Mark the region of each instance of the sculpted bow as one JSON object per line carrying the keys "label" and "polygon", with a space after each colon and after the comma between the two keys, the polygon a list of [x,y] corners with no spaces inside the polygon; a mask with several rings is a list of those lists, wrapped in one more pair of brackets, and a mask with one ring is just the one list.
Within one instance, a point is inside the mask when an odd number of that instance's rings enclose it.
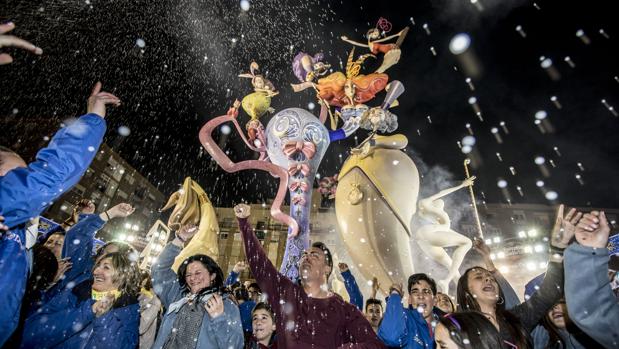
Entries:
{"label": "sculpted bow", "polygon": [[291,191],[295,191],[298,189],[299,189],[304,192],[307,192],[308,187],[308,183],[305,181],[295,181],[290,185],[290,189]]}
{"label": "sculpted bow", "polygon": [[293,155],[299,152],[303,153],[307,159],[312,159],[316,151],[316,146],[313,142],[292,141],[288,141],[284,146],[283,152],[289,159]]}
{"label": "sculpted bow", "polygon": [[299,164],[295,164],[291,165],[288,169],[288,174],[289,172],[290,176],[294,176],[299,172],[300,172],[305,176],[309,175],[310,169],[310,168],[308,164],[304,163],[297,163]]}

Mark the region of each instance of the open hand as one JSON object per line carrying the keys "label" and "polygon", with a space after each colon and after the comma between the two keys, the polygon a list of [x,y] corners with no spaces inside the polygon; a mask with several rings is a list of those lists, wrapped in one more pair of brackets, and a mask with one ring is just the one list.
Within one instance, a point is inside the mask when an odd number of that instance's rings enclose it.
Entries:
{"label": "open hand", "polygon": [[189,224],[182,226],[176,233],[177,237],[178,235],[182,240],[186,242],[190,240],[198,231],[198,229],[195,224]]}
{"label": "open hand", "polygon": [[473,248],[485,258],[490,258],[491,250],[489,246],[485,244],[484,240],[477,237],[473,239]]}
{"label": "open hand", "polygon": [[556,247],[564,249],[568,246],[575,233],[576,225],[582,217],[582,213],[578,212],[574,208],[570,209],[564,217],[564,205],[562,204],[558,207],[554,225],[551,234],[551,244]]}
{"label": "open hand", "polygon": [[348,271],[349,269],[348,265],[345,263],[339,263],[338,266],[341,273]]}
{"label": "open hand", "polygon": [[576,240],[582,245],[594,248],[605,248],[607,247],[610,230],[610,226],[604,212],[594,211],[583,215],[579,222],[577,224],[575,231]]}
{"label": "open hand", "polygon": [[119,98],[108,92],[101,91],[102,86],[101,82],[97,82],[94,87],[90,96],[88,99],[87,113],[93,113],[105,118],[106,114],[106,105],[110,104],[115,106],[119,106],[121,102]]}
{"label": "open hand", "polygon": [[472,176],[468,178],[467,178],[462,182],[462,186],[464,187],[473,186],[474,182],[474,181],[476,178],[476,176]]}
{"label": "open hand", "polygon": [[113,304],[114,300],[113,296],[109,295],[102,299],[95,302],[92,306],[92,310],[96,317],[99,317],[106,313],[109,309],[110,310]]}
{"label": "open hand", "polygon": [[[12,35],[8,35],[6,34],[15,28],[15,24],[11,22],[4,24],[0,24],[0,48],[5,47],[14,47],[26,50],[31,52],[37,55],[41,55],[43,53],[42,49],[25,40]],[[0,65],[9,64],[13,62],[13,58],[9,54],[3,53],[0,56]]]}
{"label": "open hand", "polygon": [[53,280],[54,284],[61,280],[67,270],[68,270],[72,267],[72,263],[70,262],[70,258],[64,258],[66,259],[61,259],[58,263],[58,267],[57,272]]}

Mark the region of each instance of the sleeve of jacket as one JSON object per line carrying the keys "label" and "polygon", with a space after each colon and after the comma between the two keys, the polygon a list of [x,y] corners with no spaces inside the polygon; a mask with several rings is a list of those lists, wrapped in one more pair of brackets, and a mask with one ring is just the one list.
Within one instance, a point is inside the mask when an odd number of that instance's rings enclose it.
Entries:
{"label": "sleeve of jacket", "polygon": [[76,184],[92,161],[102,141],[106,128],[104,119],[95,114],[86,114],[70,125],[59,130],[47,146],[38,152],[35,161],[29,164],[27,168],[20,168],[10,171],[4,176],[0,177],[0,215],[5,216],[5,224],[10,227],[19,225],[38,215],[57,198]]}
{"label": "sleeve of jacket", "polygon": [[547,271],[539,290],[535,291],[529,299],[510,310],[514,314],[519,318],[523,326],[527,332],[531,332],[552,306],[558,302],[563,295],[563,285],[564,281],[563,272],[563,263],[549,262]]}
{"label": "sleeve of jacket", "polygon": [[263,293],[267,294],[268,300],[271,305],[276,305],[272,308],[277,313],[283,308],[280,304],[280,300],[298,300],[298,295],[294,293],[295,287],[292,282],[285,276],[279,273],[270,261],[247,219],[238,219],[239,225],[244,243],[245,251],[250,269],[260,288]]}
{"label": "sleeve of jacket", "polygon": [[159,256],[151,268],[151,274],[153,285],[153,289],[166,309],[174,302],[181,298],[182,294],[178,280],[178,276],[172,269],[175,257],[181,252],[181,248],[170,243],[168,243]]}
{"label": "sleeve of jacket", "polygon": [[72,228],[67,231],[65,238],[65,244],[63,245],[62,258],[70,258],[70,262],[72,263],[72,267],[65,273],[65,277],[57,285],[62,288],[77,277],[86,272],[90,272],[92,265],[92,258],[91,254],[93,249],[95,233],[103,227],[106,223],[96,214],[91,214],[77,222]]}
{"label": "sleeve of jacket", "polygon": [[153,298],[143,303],[144,308],[140,307],[140,318],[139,333],[141,337],[144,334],[151,328],[156,325],[161,306],[161,302],[156,295],[153,295]]}
{"label": "sleeve of jacket", "polygon": [[384,344],[379,339],[369,323],[360,311],[353,305],[345,304],[350,309],[344,310],[349,313],[345,316],[346,320],[346,336],[351,339],[351,343],[349,343],[339,346],[338,349],[364,349],[385,348]]}
{"label": "sleeve of jacket", "polygon": [[95,300],[88,300],[78,304],[68,289],[56,297],[35,314],[26,319],[24,329],[21,348],[50,348],[56,346],[80,331],[96,318],[91,308]]}
{"label": "sleeve of jacket", "polygon": [[587,334],[606,348],[619,348],[619,327],[617,323],[619,316],[619,306],[611,288],[608,277],[608,264],[609,258],[608,249],[596,249],[572,243],[565,252],[565,262],[566,270],[565,291],[567,306],[570,313],[570,319]]}
{"label": "sleeve of jacket", "polygon": [[361,311],[363,311],[363,296],[361,292],[355,279],[350,270],[341,273],[344,280],[345,287],[350,297],[350,303],[354,305]]}
{"label": "sleeve of jacket", "polygon": [[228,287],[232,285],[236,282],[237,282],[239,277],[239,273],[233,272],[235,271],[230,271],[230,272],[228,276],[225,281],[224,286]]}
{"label": "sleeve of jacket", "polygon": [[212,325],[214,330],[212,333],[217,344],[218,344],[218,348],[243,348],[244,342],[244,336],[240,314],[238,307],[233,302],[228,299],[224,299],[224,313],[212,320]]}
{"label": "sleeve of jacket", "polygon": [[491,274],[493,274],[498,284],[503,292],[505,304],[505,308],[509,310],[521,303],[521,302],[512,286],[497,269]]}
{"label": "sleeve of jacket", "polygon": [[402,299],[400,295],[396,294],[391,294],[388,298],[385,312],[381,323],[378,330],[378,336],[387,346],[400,347],[406,345],[409,335],[407,327],[407,320],[404,308],[401,303]]}

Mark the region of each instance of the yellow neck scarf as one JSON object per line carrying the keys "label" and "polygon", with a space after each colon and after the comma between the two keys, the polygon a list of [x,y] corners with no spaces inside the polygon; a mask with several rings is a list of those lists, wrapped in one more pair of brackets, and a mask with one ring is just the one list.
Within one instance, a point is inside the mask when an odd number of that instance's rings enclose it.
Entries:
{"label": "yellow neck scarf", "polygon": [[92,289],[91,293],[92,295],[92,299],[97,301],[100,300],[109,295],[113,296],[114,300],[118,299],[120,297],[121,293],[120,291],[116,289],[109,291],[104,291],[102,292]]}

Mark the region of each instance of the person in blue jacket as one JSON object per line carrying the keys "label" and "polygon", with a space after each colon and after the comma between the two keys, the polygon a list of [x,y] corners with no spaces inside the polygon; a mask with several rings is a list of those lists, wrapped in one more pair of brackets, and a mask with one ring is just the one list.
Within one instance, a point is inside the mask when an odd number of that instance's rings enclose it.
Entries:
{"label": "person in blue jacket", "polygon": [[93,348],[134,349],[138,345],[140,316],[138,299],[140,276],[137,260],[123,253],[116,252],[105,255],[98,260],[93,271],[93,279],[84,281],[71,289],[66,289],[51,300],[26,320],[22,337],[21,348]]}
{"label": "person in blue jacket", "polygon": [[109,93],[101,91],[101,83],[96,83],[88,102],[88,113],[70,125],[59,130],[47,146],[38,152],[35,161],[27,166],[21,157],[7,148],[0,148],[0,215],[5,217],[5,225],[10,229],[0,237],[0,307],[0,346],[7,340],[17,325],[28,272],[28,263],[26,245],[31,245],[26,239],[26,226],[30,219],[38,216],[57,198],[77,183],[93,159],[102,141],[106,128],[104,117],[107,103],[117,105],[121,102],[118,98]]}
{"label": "person in blue jacket", "polygon": [[201,254],[190,256],[180,265],[177,275],[172,268],[175,258],[181,251],[185,243],[189,241],[197,231],[196,226],[186,225],[177,231],[174,240],[167,244],[151,268],[151,274],[153,281],[153,289],[163,304],[165,312],[153,348],[157,349],[178,347],[208,349],[228,348],[239,349],[243,347],[244,338],[239,309],[225,294],[220,294],[224,283],[222,270],[212,258]]}
{"label": "person in blue jacket", "polygon": [[102,248],[98,252],[94,257],[91,254],[93,248],[96,232],[102,228],[109,220],[119,217],[127,217],[132,214],[135,210],[132,206],[126,203],[120,203],[105,211],[100,214],[88,214],[82,215],[78,222],[69,229],[65,234],[64,243],[62,247],[61,260],[70,263],[70,268],[64,272],[63,277],[56,280],[55,284],[43,294],[41,301],[43,303],[52,298],[61,292],[66,288],[70,288],[84,281],[92,278],[92,272],[96,259],[106,254],[114,252],[120,252],[128,254],[136,251],[131,246],[123,242],[115,241],[109,242]]}
{"label": "person in blue jacket", "polygon": [[610,230],[610,225],[604,212],[593,211],[584,215],[577,225],[575,233],[577,243],[572,244],[565,250],[565,295],[570,317],[578,327],[605,348],[619,348],[619,304],[613,293],[608,276],[609,251],[607,247]]}
{"label": "person in blue jacket", "polygon": [[363,296],[354,277],[349,269],[348,265],[345,263],[339,263],[338,266],[343,279],[346,290],[348,292],[350,299],[350,303],[356,306],[359,310],[363,312]]}
{"label": "person in blue jacket", "polygon": [[411,349],[421,349],[434,348],[434,336],[433,323],[436,323],[437,317],[433,312],[437,290],[435,281],[426,274],[418,273],[410,276],[408,280],[408,289],[410,305],[407,309],[402,306],[402,286],[396,283],[390,287],[386,309],[381,323],[378,330],[378,336],[387,346],[392,347]]}

